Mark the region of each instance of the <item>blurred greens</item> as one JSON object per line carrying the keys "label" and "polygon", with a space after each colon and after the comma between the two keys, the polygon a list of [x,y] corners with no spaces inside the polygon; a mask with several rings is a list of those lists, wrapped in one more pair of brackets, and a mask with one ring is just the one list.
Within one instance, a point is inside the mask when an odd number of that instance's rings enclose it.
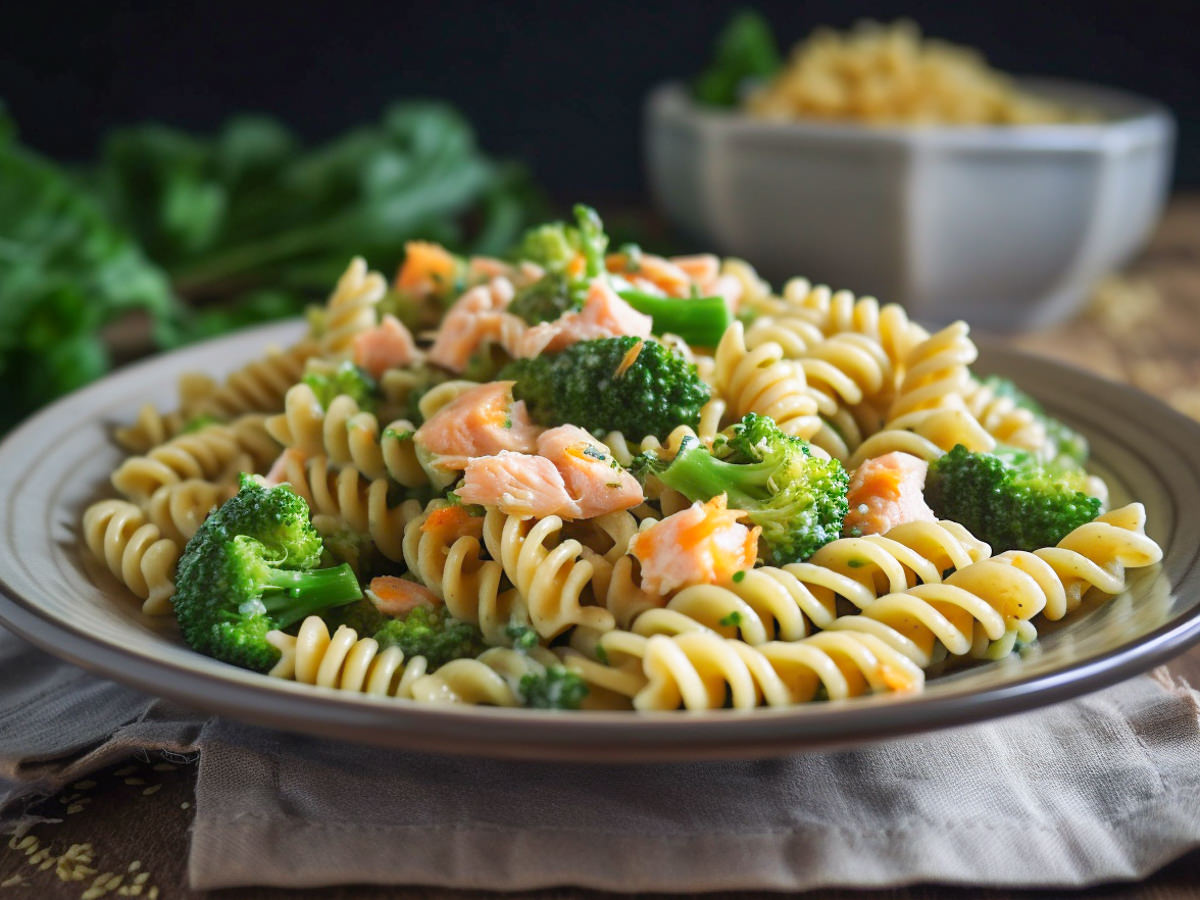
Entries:
{"label": "blurred greens", "polygon": [[749,10],[741,10],[734,15],[717,38],[712,61],[693,82],[693,97],[703,104],[722,107],[736,106],[746,85],[752,82],[768,78],[778,70],[781,63],[777,44],[769,24],[759,13]]}
{"label": "blurred greens", "polygon": [[0,103],[0,375],[11,400],[0,413],[0,433],[46,402],[105,373],[111,364],[100,330],[135,309],[150,316],[155,346],[167,348],[260,321],[294,315],[327,293],[354,254],[390,274],[402,257],[404,241],[419,238],[440,241],[457,252],[499,254],[511,246],[527,226],[544,218],[546,203],[522,168],[488,158],[478,146],[472,128],[453,108],[433,102],[404,102],[389,108],[378,123],[355,129],[322,146],[307,148],[279,122],[259,116],[234,117],[214,137],[200,137],[152,123],[110,132],[96,162],[77,171],[58,166],[18,143],[14,124]]}

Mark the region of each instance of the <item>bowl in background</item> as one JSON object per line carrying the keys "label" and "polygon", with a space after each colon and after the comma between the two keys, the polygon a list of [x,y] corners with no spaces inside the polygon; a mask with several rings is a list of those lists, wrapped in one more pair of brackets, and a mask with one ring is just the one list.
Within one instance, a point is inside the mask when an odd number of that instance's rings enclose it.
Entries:
{"label": "bowl in background", "polygon": [[1125,262],[1143,246],[1161,213],[1169,184],[1174,140],[1174,120],[1162,105],[1121,91],[1070,82],[1021,79],[1021,88],[1099,113],[1103,120],[1079,124],[996,126],[884,127],[808,120],[776,121],[696,105],[681,84],[665,84],[652,91],[646,106],[646,154],[649,179],[656,203],[670,221],[710,249],[745,259],[775,284],[793,275],[903,304],[914,317],[936,323],[963,318],[984,329],[1000,331],[1037,327],[1065,318],[1079,306],[1099,278]]}

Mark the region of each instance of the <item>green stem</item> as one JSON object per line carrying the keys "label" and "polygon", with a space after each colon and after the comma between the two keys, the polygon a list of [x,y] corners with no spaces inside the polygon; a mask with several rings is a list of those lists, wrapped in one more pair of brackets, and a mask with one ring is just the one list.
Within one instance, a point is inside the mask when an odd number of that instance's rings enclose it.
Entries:
{"label": "green stem", "polygon": [[279,627],[283,628],[310,615],[328,608],[347,604],[362,597],[361,589],[354,571],[347,562],[335,567],[307,571],[297,570],[273,569],[262,602]]}
{"label": "green stem", "polygon": [[677,335],[693,346],[715,347],[732,322],[732,318],[725,300],[720,296],[684,299],[658,296],[635,290],[618,291],[619,296],[637,311],[652,317],[652,331],[657,334],[669,333]]}

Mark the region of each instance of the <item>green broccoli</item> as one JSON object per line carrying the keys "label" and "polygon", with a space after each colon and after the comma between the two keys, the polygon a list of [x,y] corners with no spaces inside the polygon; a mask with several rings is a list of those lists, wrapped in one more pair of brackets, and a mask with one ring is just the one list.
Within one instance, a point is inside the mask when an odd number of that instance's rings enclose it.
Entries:
{"label": "green broccoli", "polygon": [[432,670],[454,659],[478,656],[485,648],[481,634],[477,626],[448,617],[442,608],[419,606],[402,618],[387,620],[373,636],[381,647],[398,646],[406,657],[421,656],[426,658]]}
{"label": "green broccoli", "polygon": [[1027,452],[1007,450],[992,454],[971,452],[957,444],[951,451],[930,464],[925,483],[925,499],[938,517],[953,519],[990,544],[995,552],[1013,549],[1031,550],[1054,545],[1073,529],[1094,519],[1101,511],[1101,500],[1084,493],[1086,475],[1080,470],[1063,470],[1041,465]]}
{"label": "green broccoli", "polygon": [[518,291],[506,311],[519,317],[531,325],[554,320],[569,312],[576,312],[582,308],[585,297],[584,292],[579,290],[561,273],[549,272],[540,279]]}
{"label": "green broccoli", "polygon": [[1036,400],[1016,386],[1011,380],[997,376],[990,376],[981,380],[983,385],[991,390],[998,396],[1011,398],[1016,405],[1033,413],[1043,425],[1052,449],[1050,456],[1064,466],[1069,466],[1072,461],[1080,466],[1086,465],[1089,455],[1089,446],[1086,438],[1066,424],[1050,416]]}
{"label": "green broccoli", "polygon": [[250,476],[243,475],[239,492],[208,517],[187,544],[179,562],[173,604],[185,641],[194,649],[221,660],[258,671],[268,671],[280,654],[266,639],[266,634],[330,607],[348,603],[363,596],[350,565],[317,570],[323,551],[322,540],[311,524],[307,504],[287,485],[265,488]]}
{"label": "green broccoli", "polygon": [[519,693],[526,707],[544,709],[578,709],[589,692],[588,686],[580,676],[560,665],[551,665],[540,673],[528,673],[522,676],[519,685]]}
{"label": "green broccoli", "polygon": [[839,536],[848,509],[847,496],[849,477],[839,461],[814,458],[806,441],[784,434],[771,418],[752,413],[731,427],[709,450],[693,438],[685,440],[673,460],[664,463],[655,457],[641,457],[640,468],[652,472],[665,484],[694,501],[706,501],[723,492],[727,495],[729,508],[743,509],[752,524],[761,526],[760,553],[767,564],[778,565],[805,560],[825,544]]}
{"label": "green broccoli", "polygon": [[311,388],[322,406],[327,409],[332,401],[339,395],[349,395],[357,404],[361,410],[373,411],[379,391],[378,383],[364,370],[347,360],[331,371],[309,371],[303,377],[302,381]]}
{"label": "green broccoli", "polygon": [[210,425],[219,423],[222,420],[215,416],[210,414],[199,414],[194,416],[185,422],[181,430],[181,434],[189,434],[198,432]]}
{"label": "green broccoli", "polygon": [[581,203],[572,208],[577,225],[573,226],[561,222],[551,223],[536,227],[526,232],[514,253],[517,259],[536,263],[551,273],[563,274],[576,257],[582,254],[585,260],[584,278],[593,278],[605,271],[604,255],[608,242],[601,219],[594,209]]}
{"label": "green broccoli", "polygon": [[618,430],[638,439],[650,434],[662,438],[680,424],[697,425],[701,408],[710,398],[710,388],[700,379],[694,364],[688,362],[676,351],[656,341],[629,336],[579,342],[555,355],[516,360],[500,371],[499,379],[515,381],[514,398],[525,401],[533,419],[542,425],[574,424],[596,433]]}

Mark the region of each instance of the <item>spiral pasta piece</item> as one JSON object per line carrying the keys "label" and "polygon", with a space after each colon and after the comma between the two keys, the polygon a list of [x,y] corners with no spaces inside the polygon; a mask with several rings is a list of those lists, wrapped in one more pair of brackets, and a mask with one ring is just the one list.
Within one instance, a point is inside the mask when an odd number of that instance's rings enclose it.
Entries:
{"label": "spiral pasta piece", "polygon": [[969,450],[975,452],[991,452],[996,446],[995,440],[966,409],[950,407],[917,411],[894,420],[864,441],[846,461],[847,468],[853,469],[866,460],[895,451],[904,452],[928,461],[938,458],[958,444],[962,444]]}
{"label": "spiral pasta piece", "polygon": [[182,547],[193,536],[209,513],[236,492],[234,488],[199,479],[189,479],[184,481],[161,486],[153,493],[145,505],[145,512],[149,520],[164,536]]}
{"label": "spiral pasta piece", "polygon": [[355,400],[347,395],[339,395],[330,402],[328,410],[324,409],[309,385],[301,383],[292,387],[285,396],[284,412],[266,419],[266,428],[277,442],[309,456],[325,455],[335,466],[352,466],[369,479],[389,478],[406,487],[417,487],[428,483],[428,478],[418,461],[411,437],[416,428],[409,420],[398,419],[381,431],[378,420],[373,413],[361,410]]}
{"label": "spiral pasta piece", "polygon": [[111,573],[143,601],[142,612],[151,615],[162,615],[171,612],[170,599],[174,592],[173,579],[180,552],[179,544],[163,536],[158,527],[148,521],[140,508],[125,500],[109,499],[93,503],[84,513],[82,524],[85,541],[94,557],[104,562]]}
{"label": "spiral pasta piece", "polygon": [[300,455],[288,453],[282,457],[281,481],[289,484],[308,504],[313,514],[340,518],[352,531],[369,536],[379,551],[388,559],[399,562],[404,560],[404,534],[406,525],[421,515],[421,504],[415,500],[408,500],[394,506],[389,503],[389,485],[385,479],[366,479],[352,466],[334,472],[325,456],[317,456],[306,460]]}
{"label": "spiral pasta piece", "polygon": [[239,457],[241,448],[233,431],[227,425],[211,424],[193,433],[183,434],[141,456],[130,457],[116,469],[111,478],[113,485],[126,496],[139,501],[148,499],[159,487],[190,479],[214,481],[227,474],[227,470]]}
{"label": "spiral pasta piece", "polygon": [[445,535],[439,530],[424,527],[431,513],[443,507],[444,501],[434,500],[424,511],[405,526],[403,541],[404,559],[411,573],[444,602],[451,615],[461,620],[477,624],[489,644],[503,644],[510,640],[506,632],[510,624],[526,625],[530,618],[523,599],[516,590],[501,590],[504,571],[500,561],[484,558],[481,542],[483,523],[478,517],[471,517],[472,533]]}
{"label": "spiral pasta piece", "polygon": [[495,647],[484,651],[478,658],[453,660],[417,680],[413,686],[413,698],[421,702],[444,705],[451,704],[486,705],[511,707],[523,705],[524,699],[521,693],[521,679],[528,674],[543,674],[548,666],[557,664],[558,660],[551,652],[541,647],[535,647],[525,653],[502,647]]}
{"label": "spiral pasta piece", "polygon": [[856,298],[854,294],[844,290],[835,292],[825,286],[813,286],[806,279],[797,278],[789,281],[784,287],[780,314],[804,317],[817,326],[827,336],[844,333],[858,333],[875,339],[884,349],[898,374],[902,372],[905,359],[914,347],[929,337],[929,333],[921,326],[911,321],[903,308],[893,303],[882,305],[873,297]]}
{"label": "spiral pasta piece", "polygon": [[714,381],[718,391],[728,404],[731,416],[738,419],[751,412],[769,416],[785,433],[808,439],[822,427],[816,400],[809,391],[802,371],[793,363],[784,359],[782,348],[775,342],[766,342],[751,350],[746,346],[742,324],[736,321],[725,333],[716,351]]}
{"label": "spiral pasta piece", "polygon": [[1093,587],[1112,595],[1125,589],[1125,568],[1151,565],[1161,559],[1161,548],[1144,534],[1144,508],[1132,503],[1071,531],[1056,547],[1032,551],[1008,551],[957,570],[940,584],[921,584],[904,591],[886,594],[867,606],[860,615],[842,617],[828,627],[834,630],[869,631],[925,668],[933,662],[939,646],[953,656],[975,655],[993,658],[1011,649],[1017,639],[1028,640],[1036,633],[1029,621],[1040,612],[1053,621],[1078,606],[1084,594]]}
{"label": "spiral pasta piece", "polygon": [[694,631],[676,635],[628,636],[643,642],[639,650],[636,643],[617,631],[603,637],[600,645],[641,656],[646,683],[632,699],[637,710],[714,709],[728,705],[735,709],[748,709],[761,705],[788,706],[825,697],[838,700],[873,692],[906,692],[919,690],[925,678],[920,667],[871,634],[848,632],[820,632],[794,642],[772,641],[755,647],[705,631]]}
{"label": "spiral pasta piece", "polygon": [[180,379],[181,413],[185,420],[200,416],[211,416],[221,419],[231,419],[249,412],[274,412],[281,408],[283,398],[288,389],[302,378],[306,363],[317,351],[316,341],[305,339],[285,350],[271,348],[260,358],[252,361],[229,375],[222,384],[218,385],[206,376],[185,377]]}
{"label": "spiral pasta piece", "polygon": [[180,412],[162,413],[152,404],[147,403],[140,407],[136,420],[128,426],[120,427],[114,430],[114,437],[123,448],[133,453],[143,454],[173,438],[184,427]]}
{"label": "spiral pasta piece", "polygon": [[967,409],[999,443],[1028,450],[1037,453],[1043,452],[1047,444],[1047,436],[1044,424],[1032,411],[1018,406],[1012,397],[997,394],[990,386],[972,377],[963,391],[963,399]]}
{"label": "spiral pasta piece", "polygon": [[382,648],[372,637],[362,637],[352,628],[342,625],[331,635],[324,621],[317,616],[309,616],[303,621],[296,637],[275,629],[267,634],[267,641],[280,651],[280,659],[269,672],[270,676],[347,692],[399,698],[413,698],[413,684],[427,673],[427,660],[420,655],[407,660],[399,647]]}
{"label": "spiral pasta piece", "polygon": [[889,411],[889,420],[894,421],[914,412],[963,404],[962,397],[972,381],[968,367],[978,356],[977,349],[969,337],[969,328],[965,322],[958,321],[944,328],[914,347],[904,360],[905,372]]}
{"label": "spiral pasta piece", "polygon": [[386,293],[387,283],[379,273],[370,271],[363,257],[354,257],[336,285],[325,306],[324,329],[319,342],[321,357],[349,357],[352,353],[354,338],[376,325],[376,306]]}
{"label": "spiral pasta piece", "polygon": [[540,636],[549,640],[573,626],[582,626],[604,630],[615,626],[612,614],[600,606],[584,605],[590,597],[594,565],[583,557],[580,541],[562,538],[563,521],[555,515],[538,520],[516,518],[489,507],[484,519],[483,534],[486,547],[492,558],[501,562],[504,573],[522,598],[531,623]]}

